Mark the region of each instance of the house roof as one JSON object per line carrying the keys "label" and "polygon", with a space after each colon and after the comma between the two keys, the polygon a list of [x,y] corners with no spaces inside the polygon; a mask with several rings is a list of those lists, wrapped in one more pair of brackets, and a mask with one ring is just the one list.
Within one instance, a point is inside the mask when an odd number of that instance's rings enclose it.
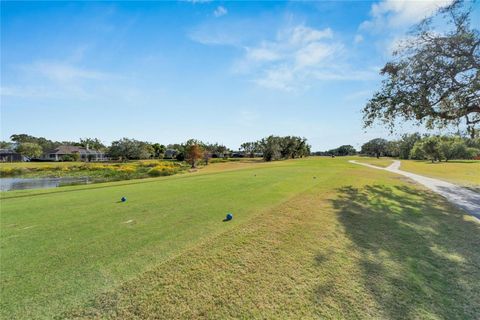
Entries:
{"label": "house roof", "polygon": [[0,149],[0,154],[18,154],[18,153],[11,149]]}
{"label": "house roof", "polygon": [[55,149],[48,151],[47,154],[57,154],[61,155],[66,154],[72,154],[76,153],[83,154],[101,154],[102,152],[95,150],[91,149],[87,149],[83,147],[65,145],[61,145]]}

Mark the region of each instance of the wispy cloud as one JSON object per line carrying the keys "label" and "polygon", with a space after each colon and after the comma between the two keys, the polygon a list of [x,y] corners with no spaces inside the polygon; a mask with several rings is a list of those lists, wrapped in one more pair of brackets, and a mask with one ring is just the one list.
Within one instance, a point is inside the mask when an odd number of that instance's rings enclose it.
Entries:
{"label": "wispy cloud", "polygon": [[432,15],[440,8],[451,4],[454,0],[424,0],[420,1],[400,0],[385,0],[373,4],[370,13],[371,19],[365,21],[360,25],[360,29],[363,30],[378,32],[383,30],[386,28],[403,28],[419,22],[423,19]]}
{"label": "wispy cloud", "polygon": [[15,79],[4,79],[0,94],[4,97],[13,97],[29,99],[85,99],[92,98],[99,91],[98,87],[113,82],[123,78],[117,75],[85,67],[77,63],[71,63],[72,59],[66,59],[62,61],[46,60],[40,60],[29,64],[25,64],[12,67],[17,70]]}
{"label": "wispy cloud", "polygon": [[220,17],[225,15],[229,12],[228,11],[225,7],[221,6],[218,6],[214,11],[213,13],[215,17]]}
{"label": "wispy cloud", "polygon": [[364,41],[364,37],[360,34],[356,34],[358,35],[355,35],[354,39],[354,43],[357,44],[362,43]]}
{"label": "wispy cloud", "polygon": [[259,86],[286,91],[293,91],[310,87],[314,81],[337,80],[356,80],[373,78],[373,71],[355,71],[346,61],[346,48],[340,41],[335,39],[333,31],[329,28],[317,29],[302,24],[280,30],[274,40],[262,42],[255,46],[248,46],[244,48],[245,53],[241,59],[235,63],[234,72],[253,76],[253,82]]}
{"label": "wispy cloud", "polygon": [[199,4],[212,2],[214,0],[183,0],[181,1],[188,2],[195,4]]}
{"label": "wispy cloud", "polygon": [[203,25],[190,34],[191,39],[202,44],[231,46],[236,48],[242,52],[242,56],[233,63],[232,71],[236,74],[250,77],[252,82],[262,87],[286,91],[292,91],[309,88],[316,81],[334,80],[338,81],[349,80],[360,80],[371,79],[376,76],[372,70],[357,70],[350,65],[347,60],[347,51],[344,45],[340,40],[335,38],[332,28],[315,29],[304,24],[297,24],[280,28],[272,39],[266,39],[246,42],[221,28],[213,28],[209,25]]}
{"label": "wispy cloud", "polygon": [[[206,45],[214,45],[235,46],[239,46],[242,41],[242,35],[239,35],[235,30],[239,28],[236,26],[232,27],[232,24],[226,25],[221,24],[217,25],[206,23],[208,24],[203,24],[191,30],[188,35],[190,39],[196,42]],[[217,21],[224,20],[222,19],[214,19]]]}
{"label": "wispy cloud", "polygon": [[377,36],[381,35],[381,39],[376,41],[376,45],[386,57],[391,56],[394,50],[398,48],[398,44],[408,38],[406,31],[414,25],[422,20],[431,16],[441,8],[452,4],[454,0],[424,0],[420,1],[400,0],[382,0],[372,5],[370,11],[370,19],[363,21],[358,28],[358,33],[355,38],[354,43],[359,43],[363,41],[364,37]]}
{"label": "wispy cloud", "polygon": [[30,74],[34,74],[48,79],[55,82],[62,83],[77,81],[86,79],[93,80],[102,80],[108,78],[110,75],[106,73],[62,62],[50,61],[40,61],[30,65],[25,65],[20,68]]}

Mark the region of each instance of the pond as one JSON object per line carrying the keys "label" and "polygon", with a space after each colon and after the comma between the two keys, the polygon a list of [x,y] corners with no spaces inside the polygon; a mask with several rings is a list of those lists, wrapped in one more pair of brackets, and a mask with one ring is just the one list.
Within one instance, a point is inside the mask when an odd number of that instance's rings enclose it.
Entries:
{"label": "pond", "polygon": [[0,178],[0,191],[22,190],[29,189],[36,189],[53,188],[62,186],[82,184],[87,184],[93,181],[88,177],[60,177],[58,178]]}

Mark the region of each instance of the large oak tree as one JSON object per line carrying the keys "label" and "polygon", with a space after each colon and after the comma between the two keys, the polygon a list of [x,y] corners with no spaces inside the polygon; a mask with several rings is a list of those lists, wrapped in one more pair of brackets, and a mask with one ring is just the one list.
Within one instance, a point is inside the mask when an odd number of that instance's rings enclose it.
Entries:
{"label": "large oak tree", "polygon": [[[373,96],[364,108],[364,123],[366,127],[371,126],[375,121],[379,120],[393,129],[399,120],[412,120],[419,124],[425,124],[427,128],[440,128],[452,125],[459,125],[463,120],[471,137],[476,136],[475,127],[480,121],[480,42],[479,31],[473,27],[470,21],[470,15],[471,9],[466,7],[464,3],[457,1],[452,5],[440,10],[434,19],[426,19],[416,27],[412,38],[404,42],[394,54],[394,59],[386,64],[380,72],[387,78],[382,82],[381,89]],[[433,27],[439,19],[447,19],[448,30],[438,31]]]}

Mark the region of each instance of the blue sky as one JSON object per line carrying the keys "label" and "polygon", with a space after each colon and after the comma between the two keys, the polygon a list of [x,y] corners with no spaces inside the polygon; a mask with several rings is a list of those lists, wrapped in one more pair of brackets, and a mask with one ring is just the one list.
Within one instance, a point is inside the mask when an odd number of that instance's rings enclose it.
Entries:
{"label": "blue sky", "polygon": [[[306,136],[316,151],[331,148],[344,144],[351,144],[357,147],[372,137],[388,137],[388,132],[379,126],[365,131],[362,127],[362,107],[381,81],[378,71],[391,56],[392,49],[411,26],[450,0],[417,2],[384,0],[371,2],[244,2],[191,1],[163,2],[2,2],[1,24],[1,139],[6,140],[13,133],[26,133],[55,140],[77,140],[82,137],[97,137],[106,143],[125,137],[167,144],[184,141],[189,138],[222,143],[237,149],[241,142],[255,140],[271,134]],[[414,130],[407,124],[399,133]]]}

